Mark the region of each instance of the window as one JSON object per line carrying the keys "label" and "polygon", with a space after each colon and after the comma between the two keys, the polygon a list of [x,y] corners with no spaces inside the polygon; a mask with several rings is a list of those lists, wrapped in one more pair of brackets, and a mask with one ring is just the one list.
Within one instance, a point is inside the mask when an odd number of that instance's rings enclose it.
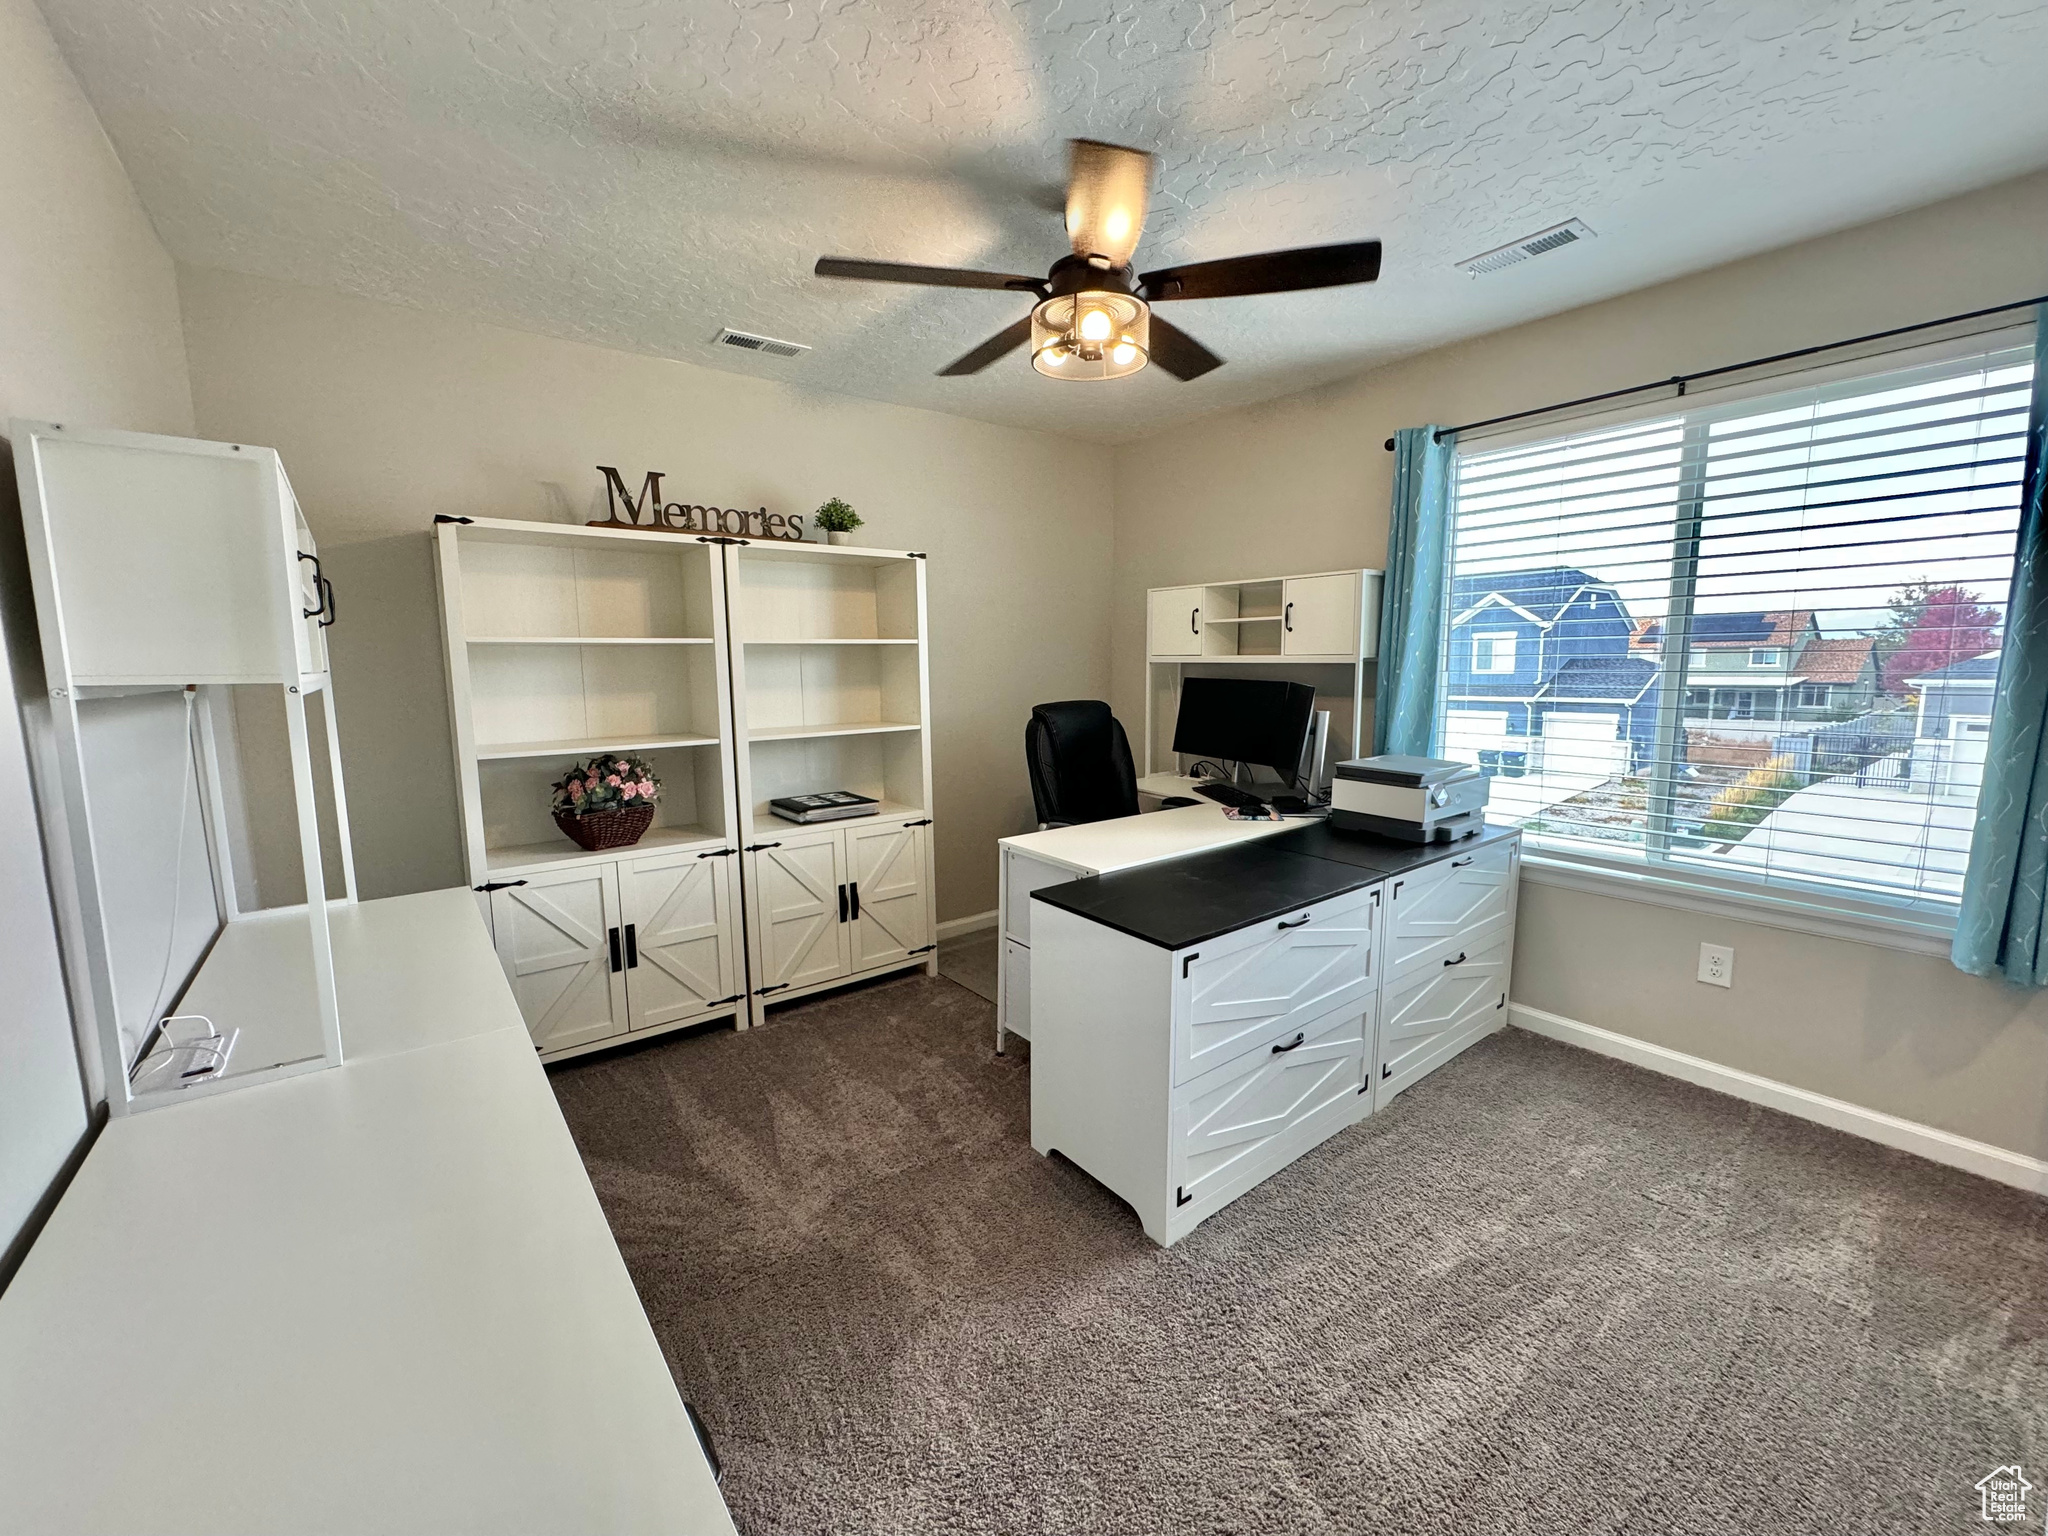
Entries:
{"label": "window", "polygon": [[[1990,698],[2013,566],[2031,378],[2030,343],[1733,402],[1698,402],[1653,418],[1510,446],[1461,445],[1454,482],[1452,581],[1541,591],[1597,583],[1620,603],[1613,633],[1581,623],[1560,665],[1598,675],[1611,697],[1639,697],[1615,730],[1638,744],[1634,753],[1532,747],[1521,778],[1494,784],[1489,817],[1522,826],[1531,854],[1547,866],[1710,896],[1931,935],[1954,926],[1984,762],[1980,737],[1951,738],[1938,698]],[[1803,635],[1798,654],[1875,675],[1875,690],[1843,690],[1862,706],[1852,718],[1800,717],[1789,706],[1827,706],[1830,686],[1703,688],[1731,650],[1755,667],[1784,667],[1792,648],[1754,643],[1752,635]]]}
{"label": "window", "polygon": [[1474,633],[1472,671],[1476,674],[1512,674],[1515,668],[1516,635],[1512,630]]}

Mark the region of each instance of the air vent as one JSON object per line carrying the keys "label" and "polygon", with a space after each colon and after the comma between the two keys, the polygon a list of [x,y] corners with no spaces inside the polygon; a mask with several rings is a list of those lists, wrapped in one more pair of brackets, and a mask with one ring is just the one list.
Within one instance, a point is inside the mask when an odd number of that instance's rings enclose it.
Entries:
{"label": "air vent", "polygon": [[1594,231],[1576,218],[1459,263],[1459,267],[1469,275],[1479,275],[1494,272],[1532,258],[1593,237]]}
{"label": "air vent", "polygon": [[783,358],[795,357],[811,349],[806,345],[735,330],[728,327],[721,330],[716,338],[717,343],[745,350]]}

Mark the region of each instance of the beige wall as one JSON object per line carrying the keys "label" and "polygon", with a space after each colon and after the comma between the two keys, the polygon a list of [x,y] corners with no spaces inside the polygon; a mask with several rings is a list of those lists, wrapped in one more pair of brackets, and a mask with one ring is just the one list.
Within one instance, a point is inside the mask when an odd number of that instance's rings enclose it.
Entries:
{"label": "beige wall", "polygon": [[252,441],[280,449],[341,595],[334,658],[356,858],[368,896],[455,884],[463,878],[428,531],[434,513],[582,521],[602,462],[632,477],[659,468],[676,499],[805,513],[836,493],[859,507],[876,544],[928,551],[939,913],[948,920],[995,906],[995,839],[1032,826],[1021,733],[1034,701],[1105,694],[1111,542],[1111,449],[551,339],[221,272],[184,270],[181,281],[200,435]]}
{"label": "beige wall", "polygon": [[[0,430],[9,417],[26,416],[166,432],[190,431],[191,413],[173,271],[96,119],[31,0],[0,0]],[[35,699],[40,679],[11,463],[0,445],[0,799],[0,1182],[0,1284],[9,1272],[11,1246],[86,1129],[85,1106],[28,774],[25,736],[15,697]]]}
{"label": "beige wall", "polygon": [[[1392,460],[1381,443],[1397,427],[1464,422],[1669,375],[2048,292],[2048,176],[2037,176],[1417,357],[1344,383],[1259,408],[1210,418],[1119,449],[1112,701],[1127,719],[1142,715],[1145,589],[1190,581],[1384,563]],[[1947,962],[1525,883],[1515,986],[1517,1001],[2029,1154],[2048,1158],[2048,998],[1960,975]],[[1723,993],[1692,979],[1700,941],[1736,944],[1737,986]]]}

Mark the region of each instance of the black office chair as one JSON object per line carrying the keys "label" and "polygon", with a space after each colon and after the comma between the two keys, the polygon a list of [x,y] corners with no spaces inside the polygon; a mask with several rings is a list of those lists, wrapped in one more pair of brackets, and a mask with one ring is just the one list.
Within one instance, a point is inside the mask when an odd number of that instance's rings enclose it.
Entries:
{"label": "black office chair", "polygon": [[[1135,769],[1124,729],[1103,701],[1076,700],[1035,705],[1025,733],[1027,764],[1038,822],[1042,828],[1094,822],[1138,813]],[[1163,802],[1168,806],[1197,803],[1180,797]]]}

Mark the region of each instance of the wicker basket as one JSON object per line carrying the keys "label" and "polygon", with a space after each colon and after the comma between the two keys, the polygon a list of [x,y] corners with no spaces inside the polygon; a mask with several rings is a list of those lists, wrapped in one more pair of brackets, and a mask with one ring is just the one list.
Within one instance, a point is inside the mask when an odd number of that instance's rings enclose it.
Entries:
{"label": "wicker basket", "polygon": [[592,813],[580,816],[565,812],[554,812],[554,820],[561,831],[581,848],[593,852],[626,847],[636,844],[650,827],[655,813],[651,805]]}

